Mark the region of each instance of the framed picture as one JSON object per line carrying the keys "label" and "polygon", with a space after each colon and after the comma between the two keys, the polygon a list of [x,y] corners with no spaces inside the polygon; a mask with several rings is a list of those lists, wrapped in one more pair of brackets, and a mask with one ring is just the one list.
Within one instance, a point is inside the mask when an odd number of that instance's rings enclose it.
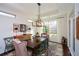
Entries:
{"label": "framed picture", "polygon": [[20,24],[20,32],[26,32],[26,25],[24,24]]}
{"label": "framed picture", "polygon": [[77,17],[76,18],[76,37],[79,41],[79,16]]}
{"label": "framed picture", "polygon": [[13,24],[13,32],[19,32],[20,28],[19,24]]}

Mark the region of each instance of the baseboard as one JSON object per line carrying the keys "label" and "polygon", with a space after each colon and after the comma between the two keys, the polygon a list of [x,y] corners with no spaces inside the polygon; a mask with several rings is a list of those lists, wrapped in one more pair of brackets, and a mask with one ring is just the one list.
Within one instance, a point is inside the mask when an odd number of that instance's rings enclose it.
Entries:
{"label": "baseboard", "polygon": [[62,43],[52,41],[48,41],[54,43],[60,44]]}
{"label": "baseboard", "polygon": [[74,56],[74,54],[70,48],[68,47],[72,56]]}

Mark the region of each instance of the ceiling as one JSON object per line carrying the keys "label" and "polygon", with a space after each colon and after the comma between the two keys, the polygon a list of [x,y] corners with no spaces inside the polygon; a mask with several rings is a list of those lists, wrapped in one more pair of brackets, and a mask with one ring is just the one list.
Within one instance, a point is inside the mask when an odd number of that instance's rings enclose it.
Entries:
{"label": "ceiling", "polygon": [[[17,16],[21,16],[25,18],[32,18],[37,16],[38,12],[38,5],[35,3],[0,3],[0,11],[1,11],[13,14]],[[73,8],[74,10],[73,6],[74,8],[74,4],[72,3],[56,3],[58,4],[54,3],[42,3],[41,6],[41,16],[47,16],[51,15],[55,16],[53,15],[63,14],[63,13],[71,11]]]}

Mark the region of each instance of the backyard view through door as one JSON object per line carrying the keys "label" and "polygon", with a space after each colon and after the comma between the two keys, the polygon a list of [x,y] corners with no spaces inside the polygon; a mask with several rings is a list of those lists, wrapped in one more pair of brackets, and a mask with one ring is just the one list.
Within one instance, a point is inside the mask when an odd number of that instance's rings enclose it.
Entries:
{"label": "backyard view through door", "polygon": [[49,23],[49,35],[50,41],[57,42],[57,22],[58,21],[54,20],[50,22]]}

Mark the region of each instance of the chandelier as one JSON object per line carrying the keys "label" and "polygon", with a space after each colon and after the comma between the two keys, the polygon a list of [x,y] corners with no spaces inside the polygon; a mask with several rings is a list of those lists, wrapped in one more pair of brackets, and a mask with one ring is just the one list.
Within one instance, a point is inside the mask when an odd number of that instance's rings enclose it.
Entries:
{"label": "chandelier", "polygon": [[38,18],[36,22],[36,27],[42,27],[43,25],[43,23],[40,17],[40,8],[41,4],[39,3],[37,3],[38,7]]}

